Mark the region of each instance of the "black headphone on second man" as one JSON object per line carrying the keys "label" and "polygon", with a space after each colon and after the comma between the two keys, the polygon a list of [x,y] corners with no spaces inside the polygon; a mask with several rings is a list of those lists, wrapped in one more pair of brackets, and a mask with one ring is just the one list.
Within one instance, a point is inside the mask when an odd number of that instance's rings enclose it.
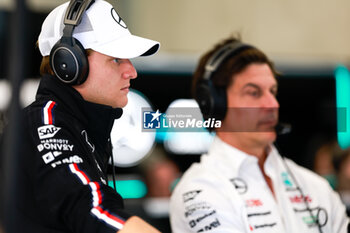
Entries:
{"label": "black headphone on second man", "polygon": [[83,83],[86,79],[88,75],[89,71],[89,66],[87,57],[85,49],[79,41],[73,37],[73,32],[74,28],[80,24],[83,14],[92,4],[95,0],[71,0],[65,14],[64,21],[63,37],[57,42],[51,50],[50,55],[50,64],[54,72],[58,79],[64,83],[71,85],[78,85]]}
{"label": "black headphone on second man", "polygon": [[227,104],[226,87],[217,87],[213,84],[212,79],[213,74],[227,58],[231,57],[247,49],[254,48],[253,46],[236,41],[224,46],[217,50],[207,61],[204,67],[204,73],[202,78],[197,85],[195,92],[195,98],[198,103],[202,113],[205,120],[209,118],[214,118],[217,120],[223,120],[225,116],[227,109]]}

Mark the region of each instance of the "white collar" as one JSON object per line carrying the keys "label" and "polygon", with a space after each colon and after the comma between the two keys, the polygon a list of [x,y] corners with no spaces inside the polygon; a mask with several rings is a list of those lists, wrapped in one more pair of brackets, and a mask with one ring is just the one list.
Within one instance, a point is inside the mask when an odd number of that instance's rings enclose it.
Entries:
{"label": "white collar", "polygon": [[[228,167],[230,167],[230,170],[238,172],[242,165],[252,163],[258,164],[258,159],[257,157],[244,152],[230,145],[223,141],[218,137],[216,136],[213,141],[211,146],[207,154],[210,158],[214,159],[215,163],[224,163]],[[270,148],[271,148],[269,152],[266,160],[264,166],[266,173],[270,173],[269,171],[273,170],[274,164],[279,160],[278,157],[280,157],[278,152],[274,145],[271,145]]]}

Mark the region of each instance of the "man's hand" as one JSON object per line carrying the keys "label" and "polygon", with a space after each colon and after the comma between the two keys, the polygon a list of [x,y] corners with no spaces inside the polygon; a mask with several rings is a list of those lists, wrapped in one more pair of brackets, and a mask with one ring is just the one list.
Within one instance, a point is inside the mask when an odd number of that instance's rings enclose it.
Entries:
{"label": "man's hand", "polygon": [[149,224],[140,218],[136,216],[132,216],[126,221],[123,227],[118,233],[160,233],[160,231],[159,231]]}

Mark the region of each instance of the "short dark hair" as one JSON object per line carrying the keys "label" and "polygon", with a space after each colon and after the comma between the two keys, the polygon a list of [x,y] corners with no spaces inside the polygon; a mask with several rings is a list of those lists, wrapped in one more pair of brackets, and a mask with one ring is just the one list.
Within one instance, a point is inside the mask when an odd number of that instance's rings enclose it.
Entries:
{"label": "short dark hair", "polygon": [[[235,53],[231,56],[225,59],[219,67],[212,73],[211,80],[214,86],[219,87],[224,87],[226,89],[234,80],[234,75],[239,73],[243,71],[248,65],[253,64],[267,64],[271,69],[275,77],[278,73],[275,69],[272,61],[260,50],[254,47],[242,50],[241,52]],[[201,57],[193,76],[192,85],[192,94],[195,98],[196,89],[197,85],[203,78],[205,70],[205,66],[207,62],[213,54],[224,46],[228,44],[235,43],[241,43],[240,38],[231,36],[214,46],[214,48],[207,52]]]}

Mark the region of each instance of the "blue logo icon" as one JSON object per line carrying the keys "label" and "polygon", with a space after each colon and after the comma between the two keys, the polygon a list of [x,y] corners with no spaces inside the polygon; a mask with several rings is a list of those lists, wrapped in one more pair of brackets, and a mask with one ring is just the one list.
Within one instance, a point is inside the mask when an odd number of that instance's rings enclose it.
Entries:
{"label": "blue logo icon", "polygon": [[156,129],[160,128],[161,125],[160,120],[161,112],[160,114],[158,109],[156,112],[146,111],[143,112],[143,128],[146,129]]}
{"label": "blue logo icon", "polygon": [[289,175],[287,172],[282,172],[281,174],[283,181],[285,185],[285,186],[290,187],[294,186],[293,185],[292,181],[290,180]]}

